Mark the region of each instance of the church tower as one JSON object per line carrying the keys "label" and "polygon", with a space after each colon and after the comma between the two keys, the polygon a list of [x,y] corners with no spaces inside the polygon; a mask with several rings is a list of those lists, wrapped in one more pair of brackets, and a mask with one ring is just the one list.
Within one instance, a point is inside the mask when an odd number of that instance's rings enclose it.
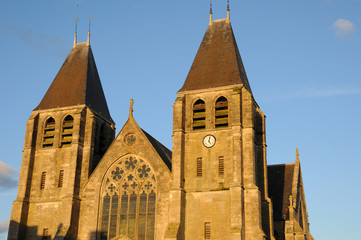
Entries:
{"label": "church tower", "polygon": [[39,105],[33,111],[27,122],[17,199],[13,203],[8,239],[48,239],[77,239],[81,189],[113,140],[115,132],[114,123],[109,112],[90,45],[88,36],[88,41],[83,43],[76,43],[75,37],[74,45],[68,56]]}
{"label": "church tower", "polygon": [[170,192],[170,222],[168,230],[173,229],[174,235],[169,234],[167,239],[221,239],[225,240],[238,239],[256,240],[273,239],[272,212],[272,203],[268,196],[265,130],[265,116],[260,109],[255,100],[250,87],[231,26],[228,7],[227,19],[213,20],[211,15],[210,22],[191,68],[182,88],[178,92],[174,105],[173,126],[173,141],[172,162],[173,186]]}

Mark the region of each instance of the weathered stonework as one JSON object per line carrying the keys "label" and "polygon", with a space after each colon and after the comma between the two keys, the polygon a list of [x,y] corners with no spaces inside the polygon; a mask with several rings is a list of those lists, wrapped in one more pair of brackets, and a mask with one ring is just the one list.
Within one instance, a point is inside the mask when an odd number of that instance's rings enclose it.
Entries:
{"label": "weathered stonework", "polygon": [[253,96],[236,44],[230,22],[229,18],[211,21],[188,76],[173,105],[173,145],[172,152],[139,127],[133,117],[133,100],[131,104],[128,119],[116,138],[114,124],[109,113],[89,43],[75,44],[67,59],[39,106],[34,110],[27,123],[17,199],[13,203],[8,239],[77,239],[108,240],[204,240],[208,239],[219,240],[312,240],[309,227],[299,159],[298,154],[294,164],[267,166],[265,117]]}

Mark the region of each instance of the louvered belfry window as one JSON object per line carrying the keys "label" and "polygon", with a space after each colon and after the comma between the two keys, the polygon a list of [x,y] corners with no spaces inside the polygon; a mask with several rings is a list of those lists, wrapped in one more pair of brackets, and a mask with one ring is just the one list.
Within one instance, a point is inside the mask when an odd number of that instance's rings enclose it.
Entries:
{"label": "louvered belfry window", "polygon": [[41,179],[40,188],[42,191],[45,187],[46,176],[46,172],[42,172]]}
{"label": "louvered belfry window", "polygon": [[118,236],[123,235],[135,240],[154,240],[155,236],[156,190],[156,181],[154,173],[147,162],[134,156],[130,156],[123,159],[114,165],[114,167],[108,171],[102,192],[102,208],[100,218],[100,240],[109,240]]}
{"label": "louvered belfry window", "polygon": [[224,127],[228,127],[228,102],[226,98],[222,96],[217,99],[215,106],[215,127],[217,128]]}
{"label": "louvered belfry window", "polygon": [[68,115],[64,120],[63,122],[62,129],[61,146],[70,146],[72,142],[73,130],[73,123],[74,121],[72,116]]}
{"label": "louvered belfry window", "polygon": [[194,103],[193,110],[193,130],[198,130],[205,129],[206,125],[206,112],[205,103],[203,100],[199,99]]}
{"label": "louvered belfry window", "polygon": [[58,187],[58,188],[62,188],[63,184],[64,172],[64,170],[60,170],[59,174]]}
{"label": "louvered belfry window", "polygon": [[202,168],[202,158],[200,157],[198,158],[197,159],[197,171],[196,173],[197,177],[202,177],[202,171],[203,173]]}
{"label": "louvered belfry window", "polygon": [[219,160],[218,171],[219,176],[223,176],[224,174],[224,156],[219,156]]}
{"label": "louvered belfry window", "polygon": [[211,227],[210,222],[205,222],[204,225],[204,239],[211,239]]}
{"label": "louvered belfry window", "polygon": [[52,147],[54,143],[55,127],[55,122],[54,118],[50,117],[51,118],[48,118],[45,124],[44,129],[42,145],[43,148]]}

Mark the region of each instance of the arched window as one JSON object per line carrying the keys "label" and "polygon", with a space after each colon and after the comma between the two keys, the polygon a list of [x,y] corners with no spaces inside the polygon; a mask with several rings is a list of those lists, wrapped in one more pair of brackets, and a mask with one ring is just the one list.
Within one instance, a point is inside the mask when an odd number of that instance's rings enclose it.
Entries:
{"label": "arched window", "polygon": [[196,130],[205,129],[206,124],[206,120],[205,103],[203,100],[199,99],[194,103],[193,110],[193,130]]}
{"label": "arched window", "polygon": [[156,192],[156,181],[155,176],[148,163],[134,156],[131,156],[119,162],[108,172],[105,183],[105,187],[102,190],[102,204],[100,218],[100,235],[101,240],[109,240],[120,235],[124,235],[136,240],[154,240],[155,224]]}
{"label": "arched window", "polygon": [[228,127],[228,102],[226,98],[222,96],[217,99],[215,106],[215,126],[216,128],[223,127]]}
{"label": "arched window", "polygon": [[48,118],[46,122],[44,127],[43,138],[42,146],[43,148],[52,147],[54,143],[55,127],[55,122],[54,118],[50,117],[51,118]]}
{"label": "arched window", "polygon": [[62,129],[61,144],[62,148],[64,146],[70,146],[72,142],[73,130],[73,117],[70,115],[67,115],[63,121]]}

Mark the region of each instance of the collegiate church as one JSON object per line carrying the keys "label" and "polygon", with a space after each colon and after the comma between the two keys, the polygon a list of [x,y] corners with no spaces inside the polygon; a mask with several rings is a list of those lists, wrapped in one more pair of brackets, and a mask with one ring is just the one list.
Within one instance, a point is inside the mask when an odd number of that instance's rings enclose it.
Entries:
{"label": "collegiate church", "polygon": [[115,138],[115,126],[108,109],[89,41],[77,44],[75,36],[74,46],[39,105],[35,108],[27,122],[17,199],[13,203],[8,240],[28,239],[161,240],[313,240],[310,231],[298,151],[294,164],[267,165],[265,129],[265,116],[255,100],[242,62],[230,22],[229,9],[227,19],[213,20],[211,15],[210,22],[188,75],[182,87],[178,92],[173,107],[173,146],[171,151],[142,129],[133,118],[133,102],[131,101],[128,120]]}

